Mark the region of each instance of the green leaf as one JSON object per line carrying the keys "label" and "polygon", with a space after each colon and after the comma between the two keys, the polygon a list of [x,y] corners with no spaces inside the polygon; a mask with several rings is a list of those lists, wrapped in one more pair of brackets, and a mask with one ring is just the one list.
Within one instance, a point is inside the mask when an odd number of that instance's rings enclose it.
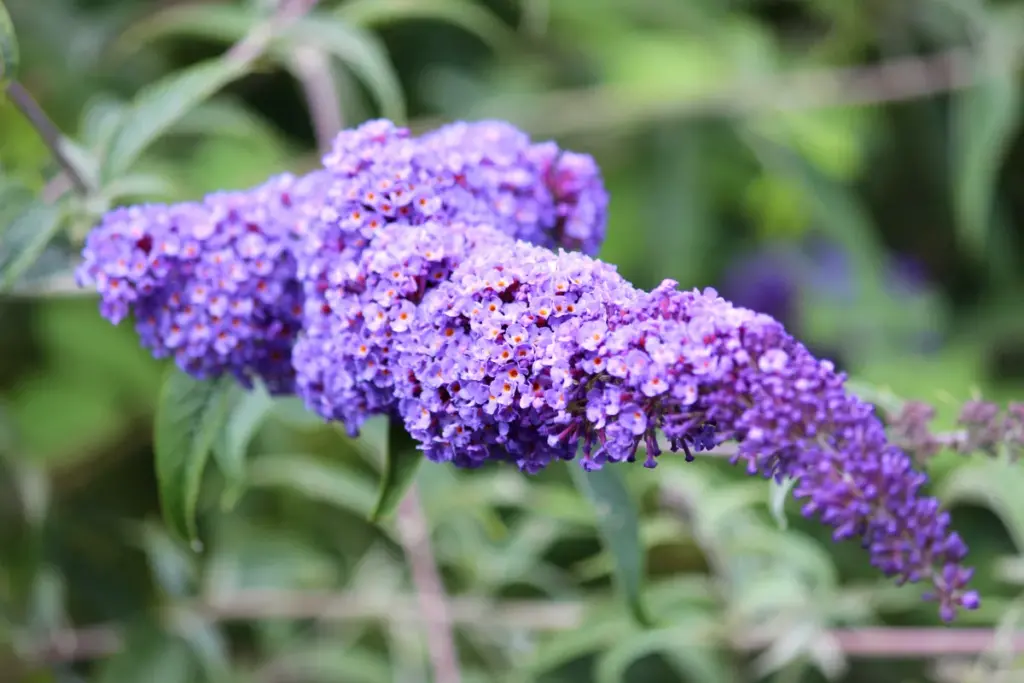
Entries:
{"label": "green leaf", "polygon": [[282,33],[281,39],[284,43],[307,45],[320,49],[336,57],[367,85],[379,103],[382,116],[398,123],[404,122],[406,117],[406,105],[398,75],[382,42],[372,33],[356,26],[352,26],[334,16],[320,13],[296,22]]}
{"label": "green leaf", "polygon": [[195,663],[187,645],[180,640],[149,625],[143,625],[129,630],[126,644],[120,653],[101,662],[93,679],[97,683],[124,683],[128,681],[145,681],[149,683],[188,683],[195,680]]}
{"label": "green leaf", "polygon": [[512,36],[508,28],[493,14],[476,3],[465,0],[351,0],[338,8],[335,13],[349,24],[367,28],[376,28],[408,20],[434,20],[457,26],[478,37],[492,47],[499,47],[508,43]]}
{"label": "green leaf", "polygon": [[275,672],[281,679],[303,681],[310,683],[335,683],[342,680],[351,683],[377,683],[394,678],[394,673],[385,656],[361,646],[339,647],[336,638],[324,639],[312,642],[308,639],[288,645],[274,660]]}
{"label": "green leaf", "polygon": [[330,504],[364,517],[369,516],[376,502],[374,482],[364,475],[336,462],[326,463],[311,455],[297,454],[264,455],[254,460],[248,469],[247,483],[250,488],[271,487],[289,488],[309,498]]}
{"label": "green leaf", "polygon": [[112,206],[122,203],[126,199],[147,199],[151,200],[164,199],[171,199],[178,195],[178,189],[171,180],[161,175],[152,173],[131,173],[114,180],[105,187],[103,193],[103,199]]}
{"label": "green leaf", "polygon": [[241,592],[268,590],[327,590],[336,585],[339,578],[339,566],[334,557],[316,546],[316,540],[296,534],[294,529],[255,524],[241,516],[222,517],[222,525],[216,534],[215,550],[207,560],[201,593],[212,602],[227,600]]}
{"label": "green leaf", "polygon": [[661,654],[683,679],[708,683],[723,683],[732,679],[732,672],[715,650],[707,646],[701,647],[702,640],[706,643],[714,621],[703,615],[696,616],[690,615],[671,628],[636,633],[624,638],[603,653],[595,664],[595,683],[619,683],[628,680],[627,673],[632,665],[645,657],[656,654]]}
{"label": "green leaf", "polygon": [[143,20],[132,25],[119,39],[117,48],[128,53],[138,51],[156,40],[170,36],[182,36],[231,43],[237,42],[250,32],[260,20],[266,18],[265,14],[254,11],[251,3],[226,4],[204,3],[192,3],[172,6],[149,15]]}
{"label": "green leaf", "polygon": [[988,246],[997,176],[1017,127],[1020,94],[1015,75],[1009,72],[988,78],[963,91],[954,99],[951,114],[951,148],[952,194],[959,233],[965,245],[977,255],[983,255]]}
{"label": "green leaf", "polygon": [[959,503],[977,504],[986,507],[1000,518],[1018,550],[1024,553],[1024,497],[1020,496],[1024,488],[1024,470],[1019,465],[993,460],[981,460],[955,469],[945,478],[938,490],[938,497],[948,505]]}
{"label": "green leaf", "polygon": [[214,458],[225,477],[226,483],[222,504],[225,509],[231,509],[240,497],[245,481],[245,460],[250,443],[260,427],[273,408],[273,400],[263,387],[259,386],[244,393],[233,405],[231,412],[213,447]]}
{"label": "green leaf", "polygon": [[772,479],[769,485],[769,509],[772,516],[780,529],[785,530],[788,526],[788,519],[785,512],[785,507],[786,501],[796,482],[795,478],[786,478],[782,482]]}
{"label": "green leaf", "polygon": [[58,206],[33,200],[24,206],[7,229],[0,233],[0,293],[9,291],[32,267],[52,240],[64,225],[63,213]]}
{"label": "green leaf", "polygon": [[238,103],[223,99],[208,101],[198,106],[181,118],[169,132],[176,135],[203,136],[216,136],[236,138],[244,141],[254,138],[274,138],[275,129],[263,119]]}
{"label": "green leaf", "polygon": [[623,618],[597,618],[597,614],[591,616],[578,628],[557,632],[540,642],[533,655],[527,662],[525,666],[526,671],[536,677],[566,665],[591,653],[597,652],[622,639],[624,633],[632,633],[636,626]]}
{"label": "green leaf", "polygon": [[[397,122],[405,120],[405,104],[399,79],[383,44],[375,35],[359,26],[349,24],[334,14],[314,12],[289,24],[269,47],[269,54],[281,65],[287,65],[294,45],[303,45],[324,51],[338,58],[366,85],[380,104],[382,115]],[[233,43],[247,34],[261,17],[245,7],[222,4],[175,7],[159,13],[136,25],[126,35],[125,44],[132,48],[142,46],[161,36],[180,34]]]}
{"label": "green leaf", "polygon": [[638,510],[623,480],[623,475],[616,466],[606,466],[599,470],[587,472],[576,463],[568,464],[572,479],[579,490],[592,504],[595,510],[597,528],[607,550],[615,559],[615,572],[616,580],[636,620],[647,627],[651,623],[642,602],[642,586],[644,579],[644,552],[641,542]]}
{"label": "green leaf", "polygon": [[173,532],[181,538],[195,545],[197,540],[195,516],[202,479],[210,452],[230,414],[232,399],[235,395],[235,380],[229,377],[203,381],[190,377],[172,365],[165,378],[159,396],[155,420],[154,446],[158,484],[165,521]]}
{"label": "green leaf", "polygon": [[425,459],[421,451],[416,448],[406,433],[401,422],[393,419],[389,426],[385,465],[377,500],[369,519],[374,522],[379,522],[393,513],[412,484],[420,467]]}
{"label": "green leaf", "polygon": [[100,153],[106,149],[122,125],[127,108],[123,101],[103,95],[99,95],[88,102],[81,117],[77,138],[85,148],[95,153]]}
{"label": "green leaf", "polygon": [[16,35],[13,24],[2,0],[0,0],[0,87],[6,82],[15,78],[19,63],[19,50]]}
{"label": "green leaf", "polygon": [[321,428],[324,424],[324,419],[307,408],[302,399],[294,396],[274,397],[273,414],[275,418],[296,429],[309,430]]}
{"label": "green leaf", "polygon": [[160,136],[191,110],[247,71],[249,64],[237,60],[215,59],[200,63],[172,74],[146,87],[138,93],[125,116],[124,123],[111,142],[109,150],[103,164],[103,177],[108,181],[127,171]]}
{"label": "green leaf", "polygon": [[146,557],[153,583],[167,598],[182,599],[189,595],[195,588],[195,581],[198,573],[197,558],[169,535],[165,526],[155,521],[147,521],[129,526],[129,541],[143,552]]}
{"label": "green leaf", "polygon": [[0,239],[9,231],[14,221],[26,207],[34,201],[34,193],[22,183],[0,175]]}

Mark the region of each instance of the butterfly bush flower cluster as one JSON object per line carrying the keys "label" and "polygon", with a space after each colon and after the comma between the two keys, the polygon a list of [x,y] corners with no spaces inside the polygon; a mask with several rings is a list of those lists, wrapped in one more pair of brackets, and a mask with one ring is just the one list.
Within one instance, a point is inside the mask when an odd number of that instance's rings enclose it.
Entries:
{"label": "butterfly bush flower cluster", "polygon": [[772,318],[734,307],[714,292],[676,292],[670,281],[650,294],[637,317],[645,344],[663,351],[667,340],[676,358],[676,368],[691,378],[688,398],[709,424],[715,425],[716,439],[736,440],[740,445],[733,462],[745,462],[749,473],[779,478],[796,478],[795,497],[804,501],[803,513],[833,527],[835,540],[859,539],[878,569],[901,582],[931,581],[933,588],[928,597],[938,602],[943,619],[952,620],[958,608],[975,609],[978,605],[978,593],[965,589],[974,571],[961,565],[968,549],[956,532],[951,531],[949,513],[940,510],[938,500],[921,494],[927,476],[914,470],[911,456],[890,443],[873,407],[844,390],[845,377],[828,361],[816,359]]}
{"label": "butterfly bush flower cluster", "polygon": [[304,238],[326,187],[327,174],[320,172],[300,177],[284,173],[251,190],[213,193],[200,202],[166,205],[151,204],[115,209],[88,235],[77,277],[80,284],[94,286],[101,296],[101,314],[116,325],[132,312],[141,343],[157,357],[173,356],[179,368],[201,379],[231,373],[246,385],[257,375],[273,393],[291,393],[295,388],[290,349],[301,326],[302,292],[296,279],[295,246]]}
{"label": "butterfly bush flower cluster", "polygon": [[[587,469],[636,460],[642,449],[644,466],[653,467],[664,450],[682,453],[687,460],[728,440],[740,443],[734,458],[752,474],[797,480],[794,491],[806,514],[832,527],[836,540],[858,539],[880,571],[900,582],[928,582],[943,619],[979,605],[964,560],[967,550],[936,499],[924,495],[925,475],[915,470],[910,456],[889,438],[873,407],[845,391],[845,378],[830,362],[817,359],[772,317],[732,305],[712,290],[679,291],[670,280],[649,293],[636,289],[611,266],[593,258],[604,236],[608,199],[594,159],[531,140],[506,122],[455,123],[418,138],[386,121],[373,121],[339,135],[322,168],[304,177],[280,176],[250,191],[215,193],[201,202],[121,208],[110,213],[88,238],[79,278],[101,294],[101,313],[115,323],[132,314],[143,344],[199,378],[231,373],[246,383],[258,375],[277,393],[296,393],[317,413],[356,434],[367,417],[380,413],[401,421],[429,460],[470,468],[498,460],[535,473],[555,461],[576,459]],[[996,419],[980,408],[962,419],[968,432],[982,439]],[[1017,413],[1000,424],[1000,434],[1022,433]]]}
{"label": "butterfly bush flower cluster", "polygon": [[298,392],[319,415],[342,423],[353,436],[369,416],[392,413],[396,404],[395,379],[405,370],[395,359],[401,357],[398,349],[415,347],[419,342],[417,325],[419,305],[428,291],[448,280],[453,269],[482,238],[510,248],[517,242],[487,225],[432,221],[417,225],[390,224],[380,229],[368,247],[353,262],[340,261],[328,272],[327,287],[305,301],[304,334],[295,347],[294,362],[298,376]]}
{"label": "butterfly bush flower cluster", "polygon": [[394,335],[406,333],[421,298],[435,285],[445,281],[451,271],[470,252],[478,227],[495,244],[501,243],[490,234],[491,225],[501,234],[549,247],[566,246],[595,253],[604,237],[607,197],[597,166],[590,157],[561,151],[552,143],[533,144],[525,134],[504,122],[454,123],[418,139],[388,121],[375,121],[339,135],[323,163],[332,180],[323,210],[299,256],[299,277],[306,295],[304,333],[294,350],[298,392],[309,407],[327,419],[341,421],[353,435],[369,415],[392,413],[395,406],[391,360]]}
{"label": "butterfly bush flower cluster", "polygon": [[602,370],[593,337],[606,335],[608,318],[623,314],[639,293],[610,266],[577,253],[555,252],[521,242],[508,246],[494,239],[455,269],[449,279],[425,298],[412,335],[403,340],[400,356],[402,370],[396,389],[406,426],[430,459],[474,468],[489,460],[510,460],[526,471],[535,473],[554,460],[574,458],[577,439],[561,437],[574,432],[574,412],[586,399],[584,377]]}

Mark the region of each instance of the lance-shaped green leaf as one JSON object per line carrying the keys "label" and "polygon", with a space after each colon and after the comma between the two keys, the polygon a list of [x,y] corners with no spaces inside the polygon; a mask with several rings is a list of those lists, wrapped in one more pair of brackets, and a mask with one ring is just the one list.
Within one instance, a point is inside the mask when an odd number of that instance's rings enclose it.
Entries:
{"label": "lance-shaped green leaf", "polygon": [[8,226],[0,226],[0,293],[7,292],[19,282],[40,257],[47,246],[64,225],[62,210],[56,205],[44,203],[33,199],[21,206]]}
{"label": "lance-shaped green leaf", "polygon": [[385,464],[377,500],[371,516],[371,521],[380,522],[394,512],[414,481],[417,473],[425,458],[422,452],[417,449],[405,431],[400,420],[392,420],[389,427],[385,456]]}
{"label": "lance-shaped green leaf", "polygon": [[[370,93],[377,99],[384,117],[400,122],[405,118],[405,103],[398,75],[381,40],[373,33],[332,13],[313,12],[288,24],[268,47],[267,54],[280,64],[287,66],[295,46],[305,46],[322,51],[335,57],[367,86]],[[239,5],[218,3],[177,6],[157,13],[132,27],[122,41],[122,46],[133,49],[167,35],[184,35],[225,42],[236,42],[249,33],[264,18],[259,14]]]}
{"label": "lance-shaped green leaf", "polygon": [[369,477],[339,462],[325,462],[312,455],[296,453],[256,457],[247,472],[247,484],[249,488],[274,488],[291,490],[308,498],[332,505],[364,517],[370,514],[376,503],[377,493],[374,489],[376,482]]}
{"label": "lance-shaped green leaf", "polygon": [[383,116],[399,123],[404,122],[406,115],[406,105],[400,82],[383,42],[372,33],[332,16],[322,14],[308,17],[293,24],[282,33],[282,40],[294,44],[314,46],[337,58],[358,78],[365,83],[378,101]]}
{"label": "lance-shaped green leaf", "polygon": [[233,507],[243,491],[245,482],[245,460],[250,443],[274,405],[272,398],[262,386],[258,386],[244,393],[235,401],[231,401],[232,407],[224,428],[220,430],[213,447],[214,459],[225,477],[226,483],[222,504],[225,509]]}
{"label": "lance-shaped green leaf", "polygon": [[350,0],[336,9],[336,14],[350,24],[367,28],[375,28],[407,21],[433,20],[459,27],[473,34],[492,47],[500,47],[508,43],[511,38],[511,31],[492,13],[477,3],[467,0]]}
{"label": "lance-shaped green leaf", "polygon": [[155,421],[154,447],[158,485],[164,517],[170,529],[181,538],[195,545],[197,539],[195,515],[204,472],[212,448],[225,426],[237,393],[234,380],[228,377],[203,381],[195,379],[172,366],[165,377],[159,396]]}
{"label": "lance-shaped green leaf", "polygon": [[19,63],[19,49],[13,24],[2,0],[0,0],[0,87],[6,82],[14,79]]}
{"label": "lance-shaped green leaf", "polygon": [[241,60],[213,59],[174,73],[150,85],[139,92],[124,117],[123,125],[110,142],[109,149],[103,164],[103,177],[108,181],[119,176],[129,169],[155,141],[185,115],[225,86],[245,74],[249,67],[249,62]]}
{"label": "lance-shaped green leaf", "polygon": [[786,515],[785,507],[786,501],[796,483],[796,479],[792,478],[786,478],[781,481],[772,479],[769,484],[769,510],[772,516],[779,528],[785,530],[788,526],[788,519]]}
{"label": "lance-shaped green leaf", "polygon": [[592,504],[596,513],[596,522],[599,534],[607,550],[614,557],[616,581],[637,621],[647,627],[651,622],[642,603],[642,589],[645,576],[644,555],[640,534],[639,513],[623,479],[622,466],[611,465],[588,473],[575,462],[568,465],[574,484]]}

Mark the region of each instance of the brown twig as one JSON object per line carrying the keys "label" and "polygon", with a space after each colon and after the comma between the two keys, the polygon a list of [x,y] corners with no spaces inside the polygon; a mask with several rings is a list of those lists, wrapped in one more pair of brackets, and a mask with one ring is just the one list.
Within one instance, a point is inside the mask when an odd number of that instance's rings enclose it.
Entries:
{"label": "brown twig", "polygon": [[461,679],[458,656],[443,584],[437,568],[430,542],[429,529],[419,499],[418,491],[414,485],[408,491],[399,506],[397,524],[397,531],[409,563],[423,621],[433,625],[426,629],[427,646],[434,675],[434,683],[458,683]]}
{"label": "brown twig", "polygon": [[[921,659],[953,655],[976,655],[986,651],[992,647],[997,636],[993,629],[979,628],[916,628],[871,627],[867,628],[834,629],[829,632],[847,656],[877,659]],[[1013,651],[1024,652],[1024,631],[1012,635],[1011,643]],[[765,640],[754,639],[744,644],[746,649],[756,649],[764,645]],[[771,638],[777,638],[779,634],[771,634]]]}
{"label": "brown twig", "polygon": [[317,5],[319,0],[278,0],[274,13],[266,20],[252,29],[246,36],[236,43],[225,53],[224,58],[228,61],[245,64],[259,58],[271,40],[310,11]]}
{"label": "brown twig", "polygon": [[[583,604],[536,601],[491,601],[451,597],[441,611],[423,609],[422,596],[390,598],[386,600],[368,599],[360,595],[307,592],[247,590],[212,601],[183,604],[172,609],[189,610],[211,621],[222,622],[271,619],[316,619],[324,621],[395,621],[425,625],[429,631],[448,630],[455,624],[479,628],[520,629],[535,631],[558,631],[578,628],[583,622],[584,608]],[[54,631],[45,640],[20,643],[18,650],[27,661],[43,662],[87,660],[105,657],[120,651],[123,646],[121,626],[114,624],[102,624],[87,627]]]}
{"label": "brown twig", "polygon": [[6,93],[10,100],[37,132],[48,149],[78,193],[87,194],[90,188],[68,157],[63,152],[63,134],[38,103],[27,89],[19,81],[11,81],[6,88]]}
{"label": "brown twig", "polygon": [[296,47],[289,59],[296,77],[302,87],[319,149],[322,153],[329,150],[334,136],[345,126],[341,106],[341,100],[327,56],[322,51],[306,46]]}
{"label": "brown twig", "polygon": [[[398,598],[387,602],[367,601],[357,596],[273,591],[247,591],[198,608],[199,614],[211,620],[226,621],[254,619],[293,619],[314,618],[338,621],[399,620],[439,627],[438,615],[425,613],[411,598]],[[993,628],[959,628],[865,627],[834,629],[827,631],[848,657],[875,659],[926,659],[940,657],[978,655],[991,649],[999,636]],[[562,631],[580,628],[586,607],[580,603],[557,603],[533,601],[495,603],[454,597],[447,605],[446,626],[453,623],[480,628],[500,628]],[[116,625],[97,625],[88,627],[55,631],[44,640],[22,644],[16,649],[27,662],[82,661],[106,657],[121,651],[123,644],[122,630]],[[749,633],[734,639],[729,645],[738,651],[758,651],[771,644],[779,633]],[[1008,639],[1014,652],[1024,652],[1024,630]],[[710,633],[706,638],[713,642],[715,638]]]}
{"label": "brown twig", "polygon": [[[688,85],[666,82],[657,98],[645,97],[626,86],[604,85],[535,95],[498,97],[472,113],[474,118],[503,117],[535,134],[554,135],[601,132],[671,119],[701,116],[734,116],[846,106],[859,106],[917,99],[967,88],[997,74],[983,72],[977,55],[969,50],[955,49],[933,55],[900,58],[868,66],[844,68],[821,68],[797,70],[772,77],[766,75],[734,82],[719,90],[695,95]],[[1004,60],[1003,72],[1010,72],[1018,66],[1019,55],[1015,53]],[[437,127],[439,121],[421,120],[413,126],[417,131]]]}

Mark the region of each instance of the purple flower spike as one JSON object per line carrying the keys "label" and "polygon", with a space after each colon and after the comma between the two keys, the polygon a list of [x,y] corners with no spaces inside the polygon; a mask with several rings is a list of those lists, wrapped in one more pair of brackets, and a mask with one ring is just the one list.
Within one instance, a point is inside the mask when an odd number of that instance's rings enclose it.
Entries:
{"label": "purple flower spike", "polygon": [[142,344],[157,357],[174,356],[177,366],[200,379],[230,373],[248,385],[253,375],[262,378],[273,393],[292,393],[294,373],[290,362],[291,348],[300,327],[302,307],[301,289],[295,279],[294,244],[304,237],[326,177],[322,172],[303,177],[281,175],[252,190],[214,193],[200,203],[138,206],[114,210],[89,234],[77,274],[80,285],[95,286],[101,297],[101,314],[115,324],[133,313]]}
{"label": "purple flower spike", "polygon": [[431,222],[415,226],[392,224],[381,228],[355,262],[339,261],[326,273],[325,288],[306,302],[304,334],[296,346],[294,355],[298,393],[320,416],[343,423],[350,434],[356,435],[364,421],[372,415],[391,413],[396,404],[395,389],[396,376],[406,372],[406,356],[399,350],[416,348],[424,342],[417,337],[420,301],[433,289],[450,278],[453,269],[476,247],[479,238],[510,248],[514,241],[489,226]]}
{"label": "purple flower spike", "polygon": [[[674,291],[675,283],[667,282],[649,295],[631,324],[645,328],[644,345],[660,352],[670,345],[678,371],[696,383],[696,397],[688,423],[698,418],[715,425],[719,439],[735,439],[741,444],[734,460],[746,462],[748,473],[798,479],[793,495],[805,501],[803,513],[833,527],[835,540],[857,538],[870,553],[873,565],[900,582],[930,581],[934,587],[928,598],[939,602],[942,617],[950,621],[958,608],[976,609],[979,595],[965,588],[973,571],[960,566],[968,550],[958,535],[950,530],[950,518],[936,499],[921,494],[927,475],[915,470],[909,456],[890,442],[872,407],[844,390],[845,375],[836,372],[831,362],[816,359],[772,318],[734,307],[710,289],[702,293]],[[665,433],[671,437],[673,427],[665,426]],[[674,388],[679,380],[669,379]]]}
{"label": "purple flower spike", "polygon": [[[595,163],[584,155],[561,155],[553,144],[533,145],[525,134],[508,124],[498,122],[454,123],[417,140],[388,121],[376,120],[340,134],[323,162],[332,178],[327,200],[299,256],[298,276],[305,288],[305,335],[297,354],[298,392],[308,406],[326,419],[342,421],[354,435],[367,416],[390,412],[394,406],[392,369],[388,360],[396,335],[406,335],[406,318],[392,325],[389,317],[400,309],[411,320],[426,291],[447,278],[477,242],[471,226],[477,226],[489,246],[508,247],[510,237],[596,250],[603,238],[607,197]],[[428,249],[442,256],[425,256]]]}
{"label": "purple flower spike", "polygon": [[553,142],[533,144],[527,135],[504,121],[481,121],[472,123],[456,122],[423,137],[423,145],[438,157],[442,164],[459,175],[462,181],[452,190],[453,203],[460,206],[460,217],[470,220],[469,210],[479,214],[474,218],[493,221],[504,232],[518,239],[549,248],[563,248],[596,254],[604,240],[607,216],[608,197],[599,168],[591,156],[562,150]]}
{"label": "purple flower spike", "polygon": [[402,348],[400,365],[407,371],[395,377],[400,410],[408,429],[432,461],[451,461],[462,467],[476,467],[489,460],[511,461],[527,472],[536,472],[554,460],[574,458],[581,423],[575,415],[586,400],[585,372],[597,372],[602,359],[587,351],[592,339],[607,333],[606,320],[619,314],[638,294],[612,267],[577,253],[553,252],[521,242],[483,246],[454,271],[450,279],[424,298],[416,327]]}
{"label": "purple flower spike", "polygon": [[[926,477],[888,436],[870,405],[849,394],[831,362],[817,359],[772,317],[734,306],[712,290],[680,292],[671,280],[649,293],[637,290],[610,266],[592,258],[604,237],[607,197],[594,159],[541,143],[503,122],[455,123],[419,139],[382,119],[339,134],[323,170],[302,178],[283,174],[250,191],[216,193],[197,203],[117,208],[89,235],[78,277],[101,294],[101,313],[115,324],[133,314],[143,345],[199,378],[231,373],[246,385],[257,375],[276,393],[298,393],[315,412],[356,434],[366,418],[379,413],[401,420],[429,459],[468,468],[503,460],[531,473],[579,455],[580,466],[592,471],[608,463],[634,461],[643,447],[645,466],[654,468],[663,449],[683,453],[687,460],[729,439],[740,443],[733,462],[743,462],[751,475],[794,478],[804,514],[832,527],[835,540],[858,538],[879,570],[901,582],[927,581],[944,620],[979,606],[978,594],[967,587],[973,571],[961,565],[968,551],[936,499],[923,495]],[[982,404],[962,419],[978,443],[1021,435],[1022,410],[997,421],[993,407]]]}

